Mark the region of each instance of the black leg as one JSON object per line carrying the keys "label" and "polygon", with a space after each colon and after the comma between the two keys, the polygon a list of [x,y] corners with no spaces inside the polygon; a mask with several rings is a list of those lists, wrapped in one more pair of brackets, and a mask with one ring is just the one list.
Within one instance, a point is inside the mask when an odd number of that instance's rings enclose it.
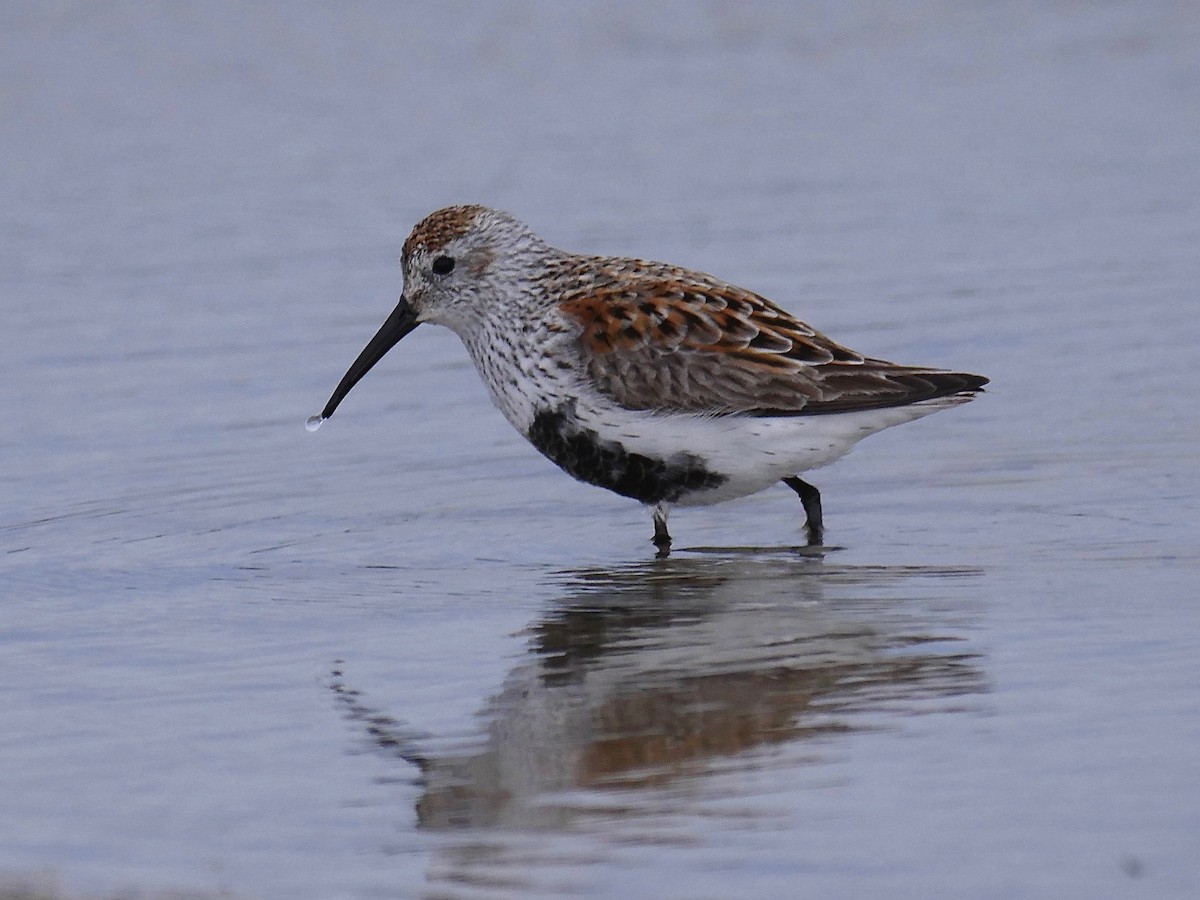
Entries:
{"label": "black leg", "polygon": [[662,558],[668,557],[672,542],[667,527],[668,510],[663,505],[656,505],[653,510],[654,533],[653,542],[658,550],[657,557]]}
{"label": "black leg", "polygon": [[816,487],[795,476],[791,476],[782,479],[783,483],[794,490],[799,496],[806,514],[806,530],[808,546],[819,546],[823,543],[824,530],[820,492]]}

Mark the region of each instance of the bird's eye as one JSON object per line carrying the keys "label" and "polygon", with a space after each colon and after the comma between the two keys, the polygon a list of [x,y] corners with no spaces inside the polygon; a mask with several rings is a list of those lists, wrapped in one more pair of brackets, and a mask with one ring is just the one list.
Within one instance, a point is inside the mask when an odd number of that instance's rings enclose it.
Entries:
{"label": "bird's eye", "polygon": [[443,255],[435,258],[431,265],[432,272],[439,275],[445,275],[450,273],[455,267],[455,258]]}

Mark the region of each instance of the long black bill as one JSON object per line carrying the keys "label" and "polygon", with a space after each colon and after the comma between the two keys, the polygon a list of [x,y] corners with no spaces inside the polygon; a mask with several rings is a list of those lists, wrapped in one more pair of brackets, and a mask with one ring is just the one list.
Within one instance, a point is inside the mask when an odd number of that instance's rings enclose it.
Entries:
{"label": "long black bill", "polygon": [[362,377],[398,342],[419,325],[415,312],[402,295],[396,307],[349,368],[337,386],[321,414],[321,419],[330,418],[342,400]]}

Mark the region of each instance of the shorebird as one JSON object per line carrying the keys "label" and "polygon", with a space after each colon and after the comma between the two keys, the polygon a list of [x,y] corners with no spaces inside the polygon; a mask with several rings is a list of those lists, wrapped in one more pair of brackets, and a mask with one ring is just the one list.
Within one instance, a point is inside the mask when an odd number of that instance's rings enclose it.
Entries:
{"label": "shorebird", "polygon": [[460,337],[500,412],[543,454],[575,478],[641,502],[652,510],[655,544],[662,556],[669,552],[668,514],[672,506],[703,506],[753,494],[781,481],[798,494],[806,516],[807,545],[820,546],[825,536],[820,492],[800,475],[837,460],[868,435],[968,401],[989,381],[984,376],[894,363],[860,354],[835,342],[760,295],[701,272],[642,259],[575,254],[553,248],[512,215],[476,204],[439,209],[414,226],[402,249],[404,289],[398,304],[341,379],[320,416],[307,420],[312,431],[332,415],[348,392],[393,346],[423,322],[446,325]]}

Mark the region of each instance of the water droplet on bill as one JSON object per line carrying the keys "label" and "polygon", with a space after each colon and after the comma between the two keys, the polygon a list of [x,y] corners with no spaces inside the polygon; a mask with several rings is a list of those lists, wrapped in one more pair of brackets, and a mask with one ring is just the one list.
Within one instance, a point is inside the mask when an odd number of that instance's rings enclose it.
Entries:
{"label": "water droplet on bill", "polygon": [[314,415],[305,420],[305,426],[308,432],[316,432],[320,427],[324,420],[322,416],[318,415]]}

